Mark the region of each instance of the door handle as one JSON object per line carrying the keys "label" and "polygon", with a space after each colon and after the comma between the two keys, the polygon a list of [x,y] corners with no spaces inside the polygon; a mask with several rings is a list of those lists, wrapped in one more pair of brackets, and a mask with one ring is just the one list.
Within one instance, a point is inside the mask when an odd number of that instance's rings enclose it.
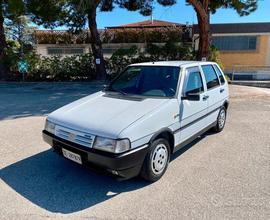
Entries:
{"label": "door handle", "polygon": [[220,93],[223,93],[225,90],[226,89],[220,89]]}
{"label": "door handle", "polygon": [[204,95],[203,98],[204,101],[208,99],[210,97],[208,95]]}

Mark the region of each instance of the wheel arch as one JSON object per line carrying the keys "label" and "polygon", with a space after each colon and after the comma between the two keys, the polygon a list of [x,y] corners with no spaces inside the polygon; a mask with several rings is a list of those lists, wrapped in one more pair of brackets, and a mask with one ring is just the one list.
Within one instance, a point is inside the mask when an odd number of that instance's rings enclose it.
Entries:
{"label": "wheel arch", "polygon": [[154,141],[159,138],[163,138],[167,140],[169,142],[170,148],[170,152],[173,153],[175,141],[174,139],[174,135],[172,131],[168,128],[163,128],[161,129],[155,133],[154,133],[149,142],[150,145],[153,141]]}
{"label": "wheel arch", "polygon": [[229,101],[227,100],[225,101],[224,101],[223,105],[227,111],[229,105]]}

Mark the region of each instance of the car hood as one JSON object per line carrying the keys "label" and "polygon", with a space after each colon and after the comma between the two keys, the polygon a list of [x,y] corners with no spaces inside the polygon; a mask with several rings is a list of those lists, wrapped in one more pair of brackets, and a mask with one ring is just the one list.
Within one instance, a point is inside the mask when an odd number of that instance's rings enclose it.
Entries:
{"label": "car hood", "polygon": [[119,95],[108,95],[103,92],[99,92],[83,98],[65,106],[55,111],[48,116],[48,120],[65,127],[76,130],[89,133],[95,135],[111,138],[118,138],[118,135],[126,128],[140,118],[149,113],[164,103],[169,99],[149,98],[135,98]]}

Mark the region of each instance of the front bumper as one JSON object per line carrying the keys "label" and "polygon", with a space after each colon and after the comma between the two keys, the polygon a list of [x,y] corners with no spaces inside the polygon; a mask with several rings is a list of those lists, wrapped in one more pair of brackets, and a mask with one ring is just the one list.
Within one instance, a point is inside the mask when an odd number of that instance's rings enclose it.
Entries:
{"label": "front bumper", "polygon": [[115,154],[98,150],[92,148],[88,148],[72,142],[65,140],[54,135],[50,133],[43,129],[43,140],[49,144],[58,154],[63,155],[62,148],[64,148],[70,151],[80,155],[82,160],[82,164],[87,167],[98,172],[104,172],[112,175],[120,179],[128,179],[137,176],[140,172],[143,163],[146,155],[148,151],[148,145],[144,145],[135,149],[119,154]]}

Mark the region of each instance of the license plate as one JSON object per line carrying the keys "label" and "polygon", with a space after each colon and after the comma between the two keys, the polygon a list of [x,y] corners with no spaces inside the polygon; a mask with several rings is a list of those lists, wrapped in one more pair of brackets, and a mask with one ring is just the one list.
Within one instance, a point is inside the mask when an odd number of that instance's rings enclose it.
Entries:
{"label": "license plate", "polygon": [[81,156],[78,154],[72,152],[63,148],[62,147],[63,156],[77,163],[82,164]]}

